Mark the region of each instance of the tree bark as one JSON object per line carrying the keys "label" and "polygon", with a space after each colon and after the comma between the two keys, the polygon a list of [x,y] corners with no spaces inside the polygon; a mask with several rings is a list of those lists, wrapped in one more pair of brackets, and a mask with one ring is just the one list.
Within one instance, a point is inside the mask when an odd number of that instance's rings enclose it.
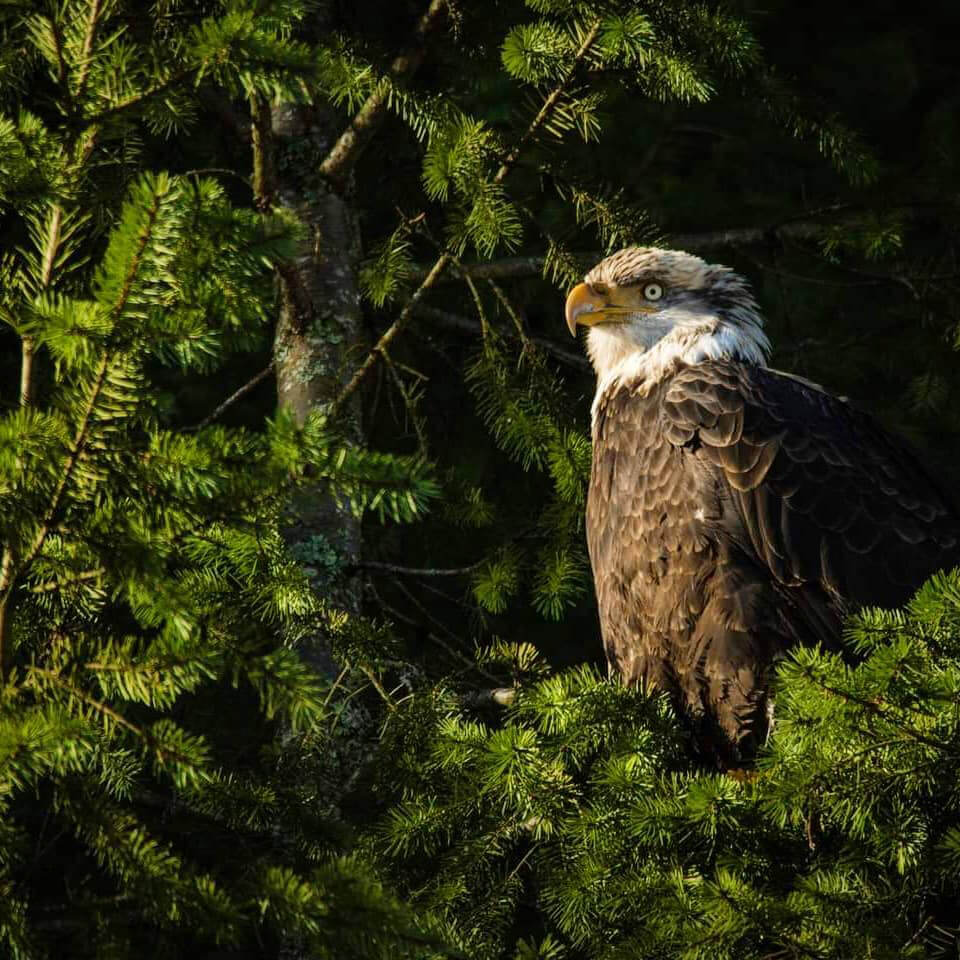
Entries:
{"label": "tree bark", "polygon": [[[362,250],[357,213],[350,199],[350,180],[336,189],[317,174],[319,159],[325,156],[335,140],[336,124],[333,114],[315,106],[279,104],[270,109],[270,134],[272,141],[272,204],[292,211],[306,230],[299,252],[279,270],[280,306],[273,353],[280,409],[291,413],[296,422],[302,425],[311,412],[327,407],[341,391],[351,371],[350,360],[366,348],[357,278]],[[317,569],[309,560],[319,552],[334,552],[344,569],[356,569],[361,550],[361,528],[356,516],[338,504],[326,489],[316,487],[296,497],[287,531],[288,542],[310,571]],[[355,612],[360,609],[360,579],[352,574],[316,584],[337,606]],[[363,437],[359,395],[341,411],[337,426],[349,442],[359,443]],[[324,651],[305,651],[325,674],[334,668]]]}

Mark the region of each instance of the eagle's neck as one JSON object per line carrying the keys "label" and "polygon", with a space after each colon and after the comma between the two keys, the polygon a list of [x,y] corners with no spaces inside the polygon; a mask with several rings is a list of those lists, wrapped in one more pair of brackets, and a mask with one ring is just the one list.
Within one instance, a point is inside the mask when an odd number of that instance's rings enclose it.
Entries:
{"label": "eagle's neck", "polygon": [[700,323],[678,325],[646,348],[608,331],[601,326],[591,328],[588,340],[588,351],[597,375],[597,388],[593,406],[594,420],[603,398],[624,387],[640,395],[646,395],[660,382],[674,373],[683,365],[691,365],[710,360],[732,360],[765,367],[770,349],[770,344],[759,323],[731,324],[716,317],[700,318]]}

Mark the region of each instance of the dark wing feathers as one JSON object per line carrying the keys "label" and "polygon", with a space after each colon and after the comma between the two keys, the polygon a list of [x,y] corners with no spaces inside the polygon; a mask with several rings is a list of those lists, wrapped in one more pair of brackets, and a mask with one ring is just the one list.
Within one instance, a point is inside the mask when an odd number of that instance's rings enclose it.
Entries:
{"label": "dark wing feathers", "polygon": [[587,533],[606,650],[611,661],[629,683],[643,682],[670,692],[726,763],[751,755],[767,728],[766,686],[777,658],[796,643],[836,644],[839,625],[852,604],[893,605],[902,602],[932,571],[959,561],[960,525],[948,498],[918,465],[915,455],[866,416],[810,383],[772,371],[733,362],[711,361],[683,368],[648,390],[619,382],[598,398],[594,421],[594,454],[587,510]]}
{"label": "dark wing feathers", "polygon": [[672,445],[685,447],[719,471],[748,541],[745,545],[783,585],[818,582],[852,603],[887,605],[902,602],[932,571],[956,562],[960,552],[960,530],[954,505],[921,468],[914,453],[855,408],[806,381],[763,368],[731,362],[712,361],[680,369],[668,386],[663,399],[664,433]]}

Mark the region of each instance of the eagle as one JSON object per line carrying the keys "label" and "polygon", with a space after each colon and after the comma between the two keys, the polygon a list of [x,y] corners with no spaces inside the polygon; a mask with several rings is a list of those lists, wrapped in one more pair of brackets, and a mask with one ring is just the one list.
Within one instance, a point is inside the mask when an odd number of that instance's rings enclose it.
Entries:
{"label": "eagle", "polygon": [[919,463],[914,451],[849,402],[806,379],[768,367],[770,345],[759,308],[746,281],[734,271],[682,251],[629,247],[601,260],[567,296],[565,311],[570,332],[588,326],[587,351],[598,378],[592,409],[592,466],[586,513],[587,538],[606,659],[627,683],[669,693],[681,713],[693,719],[699,739],[722,768],[747,762],[768,738],[774,717],[770,684],[775,663],[799,644],[837,649],[844,619],[860,605],[898,606],[931,574],[960,560],[960,518],[948,494]]}

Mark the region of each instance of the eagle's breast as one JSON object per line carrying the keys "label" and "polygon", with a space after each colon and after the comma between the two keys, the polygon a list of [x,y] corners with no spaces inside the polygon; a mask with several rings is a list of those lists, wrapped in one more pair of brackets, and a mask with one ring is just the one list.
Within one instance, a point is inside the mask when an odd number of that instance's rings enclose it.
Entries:
{"label": "eagle's breast", "polygon": [[716,569],[719,545],[712,533],[720,513],[719,495],[711,475],[689,449],[669,442],[662,415],[664,395],[669,380],[645,393],[629,389],[629,384],[613,386],[599,401],[594,418],[592,475],[587,507],[588,546],[594,574],[605,650],[629,683],[643,680],[663,690],[686,686],[682,675],[696,666],[682,652],[688,648],[707,598],[707,586]]}
{"label": "eagle's breast", "polygon": [[766,735],[770,679],[776,662],[793,646],[819,643],[836,649],[843,619],[858,604],[902,603],[923,579],[960,556],[960,518],[947,497],[917,464],[915,456],[865,416],[810,383],[739,361],[709,361],[680,367],[644,390],[628,378],[611,384],[599,394],[594,408],[592,473],[587,509],[587,536],[606,654],[626,681],[668,691],[682,711],[704,721],[697,726],[729,762],[751,754]]}

